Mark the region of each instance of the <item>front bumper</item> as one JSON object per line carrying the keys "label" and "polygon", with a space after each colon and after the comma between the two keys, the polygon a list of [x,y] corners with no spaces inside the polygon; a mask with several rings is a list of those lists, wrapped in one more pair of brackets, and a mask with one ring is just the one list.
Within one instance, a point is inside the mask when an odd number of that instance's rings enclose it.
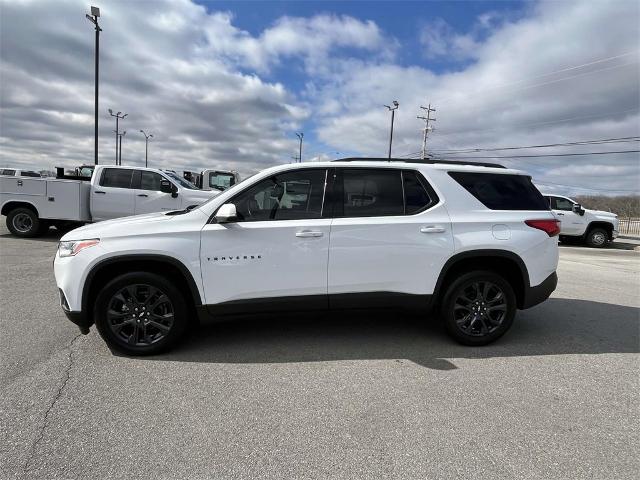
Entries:
{"label": "front bumper", "polygon": [[556,288],[558,280],[556,272],[554,272],[541,283],[538,285],[532,287],[528,287],[525,291],[521,309],[525,309],[530,308],[546,300]]}
{"label": "front bumper", "polygon": [[618,230],[614,230],[616,229],[612,230],[611,236],[611,240],[613,240],[617,238],[619,234]]}
{"label": "front bumper", "polygon": [[63,308],[63,311],[67,317],[70,321],[78,326],[81,333],[87,335],[90,331],[90,326],[94,323],[87,319],[83,312],[78,312],[68,311]]}

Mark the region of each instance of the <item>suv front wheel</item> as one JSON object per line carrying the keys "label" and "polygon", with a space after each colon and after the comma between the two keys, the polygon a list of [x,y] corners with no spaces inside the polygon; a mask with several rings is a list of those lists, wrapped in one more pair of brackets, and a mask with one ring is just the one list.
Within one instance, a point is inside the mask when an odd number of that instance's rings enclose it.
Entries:
{"label": "suv front wheel", "polygon": [[449,334],[460,343],[473,346],[485,345],[494,341],[503,335],[512,325],[516,311],[516,299],[513,289],[503,277],[490,271],[474,271],[462,275],[450,284],[447,289],[442,304],[440,313]]}
{"label": "suv front wheel", "polygon": [[156,274],[144,272],[133,272],[119,276],[107,284],[98,295],[95,306],[95,323],[100,334],[107,344],[113,349],[129,355],[145,355],[156,354],[169,349],[183,336],[187,325],[187,311],[183,294],[165,278]]}

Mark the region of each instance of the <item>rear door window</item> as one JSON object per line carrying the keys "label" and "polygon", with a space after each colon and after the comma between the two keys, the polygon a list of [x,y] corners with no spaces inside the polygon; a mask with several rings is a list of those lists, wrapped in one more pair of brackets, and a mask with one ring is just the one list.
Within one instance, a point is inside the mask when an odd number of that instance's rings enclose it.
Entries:
{"label": "rear door window", "polygon": [[345,168],[341,170],[342,176],[342,201],[340,205],[342,212],[337,212],[336,216],[353,217],[394,216],[404,214],[404,201],[402,179],[400,170],[390,169]]}
{"label": "rear door window", "polygon": [[542,195],[532,183],[530,177],[522,175],[473,172],[449,172],[450,176],[484,205],[488,208],[494,210],[549,210],[549,204]]}
{"label": "rear door window", "polygon": [[104,187],[119,188],[132,188],[132,181],[134,170],[130,169],[106,168],[103,172],[100,185]]}

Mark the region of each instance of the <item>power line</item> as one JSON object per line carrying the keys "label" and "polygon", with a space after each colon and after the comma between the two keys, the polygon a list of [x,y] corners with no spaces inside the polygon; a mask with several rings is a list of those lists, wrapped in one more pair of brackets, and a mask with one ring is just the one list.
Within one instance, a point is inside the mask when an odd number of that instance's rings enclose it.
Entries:
{"label": "power line", "polygon": [[639,190],[631,189],[622,189],[618,190],[612,189],[599,189],[588,187],[574,185],[562,184],[546,181],[540,181],[534,180],[534,184],[535,183],[542,185],[548,185],[566,187],[582,189],[587,190],[597,191],[612,192],[636,192]]}
{"label": "power line", "polygon": [[[557,120],[545,122],[539,122],[535,123],[514,125],[508,127],[515,128],[534,127],[536,126],[549,125],[577,120],[592,118],[602,118],[615,116],[620,114],[640,111],[640,108],[633,108],[602,114],[598,114],[578,116]],[[505,126],[501,128],[485,129],[480,129],[450,132],[438,135],[438,138],[447,137],[447,136],[471,133],[475,133],[492,132],[504,130]],[[413,152],[411,153],[402,155],[402,157],[406,157],[412,155],[420,153],[418,152]]]}
{"label": "power line", "polygon": [[[452,160],[467,159],[494,159],[525,158],[550,157],[580,156],[591,155],[604,155],[617,154],[636,153],[640,153],[640,150],[625,150],[621,151],[615,151],[593,152],[570,153],[556,154],[547,154],[525,155],[492,156],[475,156],[453,157]],[[446,157],[441,158],[446,160]]]}
{"label": "power line", "polygon": [[500,147],[477,148],[473,149],[449,150],[435,150],[435,152],[448,154],[455,153],[469,153],[485,151],[513,150],[535,148],[544,148],[564,146],[592,145],[618,143],[628,143],[640,141],[640,136],[632,136],[630,137],[624,137],[592,140],[588,140],[560,143],[522,146]]}
{"label": "power line", "polygon": [[[440,103],[445,103],[449,100],[454,99],[456,100],[462,98],[476,95],[477,93],[500,89],[511,86],[520,84],[537,78],[541,78],[564,72],[573,70],[627,56],[638,53],[638,51],[633,51],[622,54],[597,60],[580,65],[569,67],[552,72],[531,77],[513,82],[503,84],[484,89],[466,93],[459,96],[450,96],[440,100]],[[532,85],[526,85],[522,88],[524,89],[536,86],[540,86],[581,76],[626,66],[631,65],[638,62],[629,62],[631,63],[622,64],[589,71],[555,80]],[[518,90],[519,88],[517,88],[512,90]]]}

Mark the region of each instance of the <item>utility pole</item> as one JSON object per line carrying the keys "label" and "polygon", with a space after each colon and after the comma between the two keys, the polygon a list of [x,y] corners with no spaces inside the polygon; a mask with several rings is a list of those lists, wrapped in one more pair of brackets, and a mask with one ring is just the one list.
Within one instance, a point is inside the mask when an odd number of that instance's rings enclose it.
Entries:
{"label": "utility pole", "polygon": [[431,112],[435,112],[436,110],[435,108],[431,108],[431,104],[429,103],[428,107],[420,106],[422,110],[426,111],[426,116],[417,116],[418,119],[424,120],[425,124],[423,135],[422,147],[421,154],[421,158],[424,159],[426,158],[426,148],[428,133],[432,128],[428,124],[437,120],[435,118],[431,118]]}
{"label": "utility pole", "polygon": [[388,158],[391,159],[393,132],[394,122],[395,110],[397,110],[399,106],[399,104],[395,99],[393,102],[393,107],[386,105],[385,106],[390,112],[391,110],[391,121],[390,136],[389,143]]}
{"label": "utility pole", "polygon": [[86,14],[85,17],[95,25],[95,65],[94,96],[94,118],[94,164],[98,166],[98,107],[99,77],[99,36],[101,29],[98,23],[98,19],[100,16],[100,11],[98,7],[91,6],[91,14]]}
{"label": "utility pole", "polygon": [[118,165],[122,165],[122,138],[125,134],[126,136],[126,131],[121,132],[123,133],[118,134],[119,138],[119,159],[116,164]]}
{"label": "utility pole", "polygon": [[142,130],[139,131],[145,136],[145,143],[146,141],[145,150],[145,167],[148,167],[148,148],[149,138],[153,138],[153,135],[151,134],[148,135]]}
{"label": "utility pole", "polygon": [[299,154],[298,159],[301,164],[302,160],[302,146],[304,134],[303,132],[299,132],[301,133],[296,133],[296,135],[299,139]]}
{"label": "utility pole", "polygon": [[117,166],[118,162],[118,146],[119,128],[118,123],[119,119],[124,119],[128,114],[121,115],[122,112],[117,112],[115,115],[112,110],[113,109],[108,109],[109,113],[111,116],[116,118],[116,131],[115,129],[116,137],[116,154],[115,158],[116,162],[115,162]]}

